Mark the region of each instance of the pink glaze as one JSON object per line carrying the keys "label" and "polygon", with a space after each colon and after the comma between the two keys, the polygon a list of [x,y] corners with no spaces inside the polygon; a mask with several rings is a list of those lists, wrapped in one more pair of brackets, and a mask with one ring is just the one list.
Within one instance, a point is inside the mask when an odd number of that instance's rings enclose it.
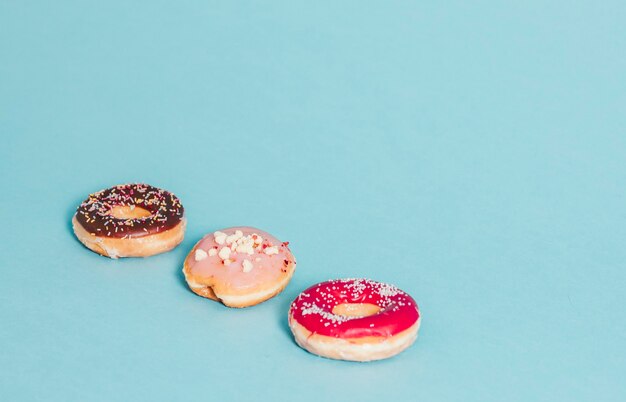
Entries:
{"label": "pink glaze", "polygon": [[[339,338],[357,338],[369,336],[384,337],[390,337],[407,329],[416,323],[420,316],[417,305],[411,296],[393,286],[365,279],[342,279],[320,283],[309,288],[300,294],[291,305],[290,314],[294,320],[313,333]],[[364,317],[350,317],[333,314],[333,307],[346,303],[367,303],[379,306],[381,310],[376,314]]]}
{"label": "pink glaze", "polygon": [[[254,254],[231,252],[229,259],[231,264],[225,265],[219,255],[209,256],[199,261],[195,259],[195,250],[201,249],[207,252],[213,248],[218,251],[228,245],[224,244],[220,245],[216,242],[213,233],[207,234],[194,248],[187,258],[186,263],[190,270],[190,274],[197,278],[212,278],[214,282],[223,284],[234,290],[244,290],[280,280],[286,275],[288,265],[296,262],[288,247],[288,242],[282,242],[268,233],[252,227],[233,227],[219,230],[228,235],[233,235],[237,230],[241,230],[244,236],[256,234],[263,237],[262,250],[255,250]],[[263,250],[274,245],[279,249],[277,254],[267,255]],[[248,272],[244,272],[243,263],[247,258],[253,265],[253,269]]]}

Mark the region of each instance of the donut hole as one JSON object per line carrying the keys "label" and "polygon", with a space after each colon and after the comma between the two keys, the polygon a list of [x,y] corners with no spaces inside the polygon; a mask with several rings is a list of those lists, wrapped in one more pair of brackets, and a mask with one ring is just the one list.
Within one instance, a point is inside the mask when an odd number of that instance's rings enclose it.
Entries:
{"label": "donut hole", "polygon": [[349,317],[365,317],[377,314],[382,308],[374,304],[368,303],[343,303],[335,306],[332,310],[332,314],[339,315]]}
{"label": "donut hole", "polygon": [[109,212],[109,214],[116,218],[121,219],[134,219],[147,217],[153,214],[151,212],[143,208],[136,206],[125,206],[121,205],[119,206],[114,206]]}

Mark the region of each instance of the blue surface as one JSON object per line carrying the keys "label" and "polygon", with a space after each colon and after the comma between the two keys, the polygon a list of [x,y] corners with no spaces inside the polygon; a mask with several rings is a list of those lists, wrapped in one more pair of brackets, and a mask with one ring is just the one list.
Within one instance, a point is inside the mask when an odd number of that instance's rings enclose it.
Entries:
{"label": "blue surface", "polygon": [[[626,2],[592,2],[435,2],[272,2],[48,2],[0,2],[0,223],[0,399],[4,401],[118,401],[351,400],[486,401],[626,401],[626,129]],[[295,345],[285,323],[289,302],[307,286],[332,277],[367,277],[396,284],[416,297],[425,316],[419,339],[412,348],[390,360],[367,364],[331,361],[308,354]],[[196,296],[187,289],[179,272],[186,253],[205,232],[240,224],[260,227],[290,242],[299,263],[295,277],[283,294],[254,308],[235,311]],[[172,252],[147,259],[109,260],[87,251],[73,237],[69,223],[74,209],[89,192],[128,181],[142,181],[174,191],[186,207],[189,224],[185,242]]]}

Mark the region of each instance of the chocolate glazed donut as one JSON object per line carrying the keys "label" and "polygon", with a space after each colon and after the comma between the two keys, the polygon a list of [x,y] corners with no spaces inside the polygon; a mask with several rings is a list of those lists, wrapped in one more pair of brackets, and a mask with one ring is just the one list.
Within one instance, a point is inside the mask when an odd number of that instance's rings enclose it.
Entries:
{"label": "chocolate glazed donut", "polygon": [[183,206],[175,195],[167,191],[145,184],[124,184],[105,189],[90,195],[78,208],[73,220],[73,225],[76,236],[86,247],[100,254],[111,258],[148,256],[171,250],[183,240],[186,223]]}

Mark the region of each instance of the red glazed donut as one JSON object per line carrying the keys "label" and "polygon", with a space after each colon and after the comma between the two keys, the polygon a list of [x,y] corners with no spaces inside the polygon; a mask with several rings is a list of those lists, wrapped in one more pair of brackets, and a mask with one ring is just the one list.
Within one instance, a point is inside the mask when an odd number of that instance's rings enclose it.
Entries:
{"label": "red glazed donut", "polygon": [[310,352],[327,358],[357,361],[378,360],[394,356],[410,346],[416,339],[420,323],[420,315],[418,307],[412,297],[394,286],[365,279],[342,279],[328,281],[312,286],[300,294],[292,303],[289,313],[289,324],[298,345]]}
{"label": "red glazed donut", "polygon": [[86,247],[99,254],[113,258],[124,257],[145,257],[171,250],[183,240],[186,223],[183,207],[177,197],[170,192],[145,184],[126,184],[116,186],[91,194],[78,208],[72,220],[74,231],[77,237]]}

